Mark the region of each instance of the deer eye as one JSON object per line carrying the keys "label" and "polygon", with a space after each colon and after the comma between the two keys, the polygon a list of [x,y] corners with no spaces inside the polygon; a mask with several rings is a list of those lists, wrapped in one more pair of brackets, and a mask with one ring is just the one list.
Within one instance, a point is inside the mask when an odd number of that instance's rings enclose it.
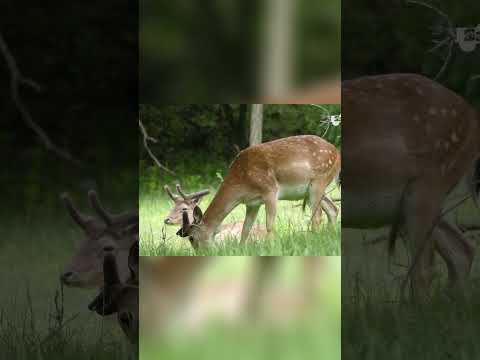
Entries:
{"label": "deer eye", "polygon": [[187,211],[189,209],[185,208],[182,208],[182,211]]}

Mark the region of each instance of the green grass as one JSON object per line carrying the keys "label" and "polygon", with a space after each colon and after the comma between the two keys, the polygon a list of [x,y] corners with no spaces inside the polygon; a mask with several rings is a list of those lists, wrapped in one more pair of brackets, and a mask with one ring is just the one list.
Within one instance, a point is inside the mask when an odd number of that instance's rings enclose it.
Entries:
{"label": "green grass", "polygon": [[59,275],[74,249],[74,240],[84,236],[63,211],[57,212],[44,209],[43,213],[31,217],[21,216],[14,218],[5,216],[0,231],[0,261],[2,268],[0,279],[2,286],[0,293],[0,346],[2,359],[127,359],[132,351],[114,317],[103,318],[88,310],[87,306],[98,291],[90,290],[64,288],[62,297],[59,282]]}
{"label": "green grass", "polygon": [[[140,359],[145,360],[163,359],[176,360],[190,359],[205,360],[227,359],[232,360],[261,360],[276,359],[280,360],[301,359],[315,359],[336,360],[341,358],[340,347],[341,330],[340,303],[340,257],[329,257],[322,268],[319,288],[314,301],[302,317],[286,323],[276,323],[259,317],[254,322],[246,321],[221,322],[218,318],[214,317],[195,332],[186,332],[180,329],[167,332],[160,336],[149,336],[148,330],[141,330],[140,347]],[[222,282],[222,280],[235,281],[243,277],[251,264],[250,258],[229,257],[220,259],[208,269],[202,280],[205,284]],[[294,291],[300,282],[300,276],[304,276],[299,258],[293,257],[283,263],[271,284]]]}
{"label": "green grass", "polygon": [[[279,201],[275,226],[276,234],[269,239],[257,238],[253,237],[243,245],[235,238],[213,244],[208,248],[195,253],[187,239],[176,236],[179,226],[166,226],[163,221],[173,204],[161,189],[154,191],[140,191],[140,252],[141,256],[182,255],[206,255],[210,256],[241,255],[303,255],[335,256],[340,255],[340,240],[341,228],[340,215],[336,226],[326,226],[327,221],[324,215],[322,227],[319,232],[314,233],[308,230],[310,222],[310,211],[308,207],[304,214],[301,207],[302,201]],[[228,215],[223,224],[244,220],[245,206],[239,206]],[[257,217],[257,222],[264,228],[265,220],[264,206],[262,206]],[[208,195],[202,201],[200,206],[204,212],[214,195]],[[186,188],[185,191],[194,191],[208,186],[198,184],[191,188]],[[330,194],[336,197],[340,197],[340,191],[336,189]],[[210,188],[213,194],[215,189]]]}

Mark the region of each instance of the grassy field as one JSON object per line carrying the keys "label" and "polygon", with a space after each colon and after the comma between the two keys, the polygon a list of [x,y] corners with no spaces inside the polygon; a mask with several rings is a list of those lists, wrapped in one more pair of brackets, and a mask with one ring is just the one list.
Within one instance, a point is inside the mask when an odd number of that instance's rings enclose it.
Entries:
{"label": "grassy field", "polygon": [[[279,201],[275,225],[276,233],[270,240],[252,237],[245,245],[240,245],[237,238],[232,237],[223,242],[215,242],[209,249],[198,251],[198,255],[216,256],[235,255],[296,255],[301,256],[305,255],[334,256],[340,255],[341,215],[334,227],[326,226],[327,221],[325,215],[321,230],[315,234],[308,230],[310,221],[310,209],[306,209],[305,213],[302,212],[301,201]],[[187,239],[176,236],[179,226],[166,226],[163,221],[173,204],[164,192],[162,187],[155,191],[145,191],[140,193],[140,255],[145,256],[176,255],[195,255],[194,251]],[[223,224],[244,220],[245,206],[239,206],[224,220]],[[264,227],[266,214],[262,205],[257,218],[257,223]],[[200,206],[204,212],[213,197],[211,194],[203,199]],[[188,192],[208,187],[214,195],[216,190],[205,185],[197,185],[193,188],[185,188]],[[335,198],[340,198],[340,191],[336,188],[331,194]]]}
{"label": "grassy field", "polygon": [[[317,359],[336,360],[341,358],[340,347],[341,320],[340,315],[340,257],[328,257],[323,264],[319,281],[320,285],[310,306],[301,317],[284,323],[280,323],[260,317],[253,322],[244,319],[233,321],[223,321],[218,316],[214,316],[195,331],[187,331],[183,328],[174,328],[160,336],[154,336],[146,329],[141,329],[140,346],[140,359],[145,360],[162,359],[177,360],[190,359],[207,360],[223,359],[236,360],[247,359],[251,360],[270,359]],[[197,282],[215,289],[215,284],[229,283],[242,280],[249,273],[248,268],[251,263],[251,258],[241,257],[225,257],[217,260]],[[294,294],[301,280],[300,276],[304,276],[301,270],[301,259],[297,257],[283,259],[282,267],[270,284],[270,288],[279,287]],[[278,311],[284,314],[288,313],[291,309],[282,307]],[[274,307],[266,305],[270,309]]]}
{"label": "grassy field", "polygon": [[133,350],[126,341],[114,318],[102,318],[88,310],[87,306],[98,291],[90,290],[64,288],[62,293],[59,283],[59,276],[74,248],[74,240],[83,236],[64,211],[50,211],[46,209],[40,214],[17,217],[3,217],[0,232],[0,261],[2,268],[0,275],[0,345],[1,359],[128,359]]}
{"label": "grassy field", "polygon": [[[400,303],[399,287],[409,263],[406,253],[400,241],[393,265],[388,267],[386,244],[381,243],[374,246],[362,244],[364,233],[343,228],[342,239],[342,354],[345,358],[379,359],[420,359],[424,360],[445,359],[476,359],[480,357],[480,345],[478,341],[478,335],[480,331],[480,261],[475,258],[471,275],[466,287],[466,299],[453,298],[446,288],[447,280],[446,266],[437,254],[436,258],[432,298],[425,304]],[[478,212],[471,203],[463,207],[459,214],[460,218],[478,216]],[[478,236],[471,238],[478,251]]]}

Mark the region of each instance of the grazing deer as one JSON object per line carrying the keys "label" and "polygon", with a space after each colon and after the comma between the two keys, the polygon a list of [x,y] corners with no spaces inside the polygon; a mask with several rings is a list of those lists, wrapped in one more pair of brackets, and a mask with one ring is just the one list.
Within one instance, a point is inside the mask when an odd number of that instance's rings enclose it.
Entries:
{"label": "grazing deer", "polygon": [[[178,183],[176,187],[179,195],[174,194],[167,185],[164,188],[166,192],[170,197],[174,203],[174,207],[170,211],[164,222],[168,225],[182,225],[182,213],[186,211],[191,224],[193,221],[193,211],[200,201],[200,197],[207,195],[210,190],[204,190],[190,194],[185,194]],[[227,238],[232,237],[238,238],[241,234],[243,223],[239,221],[231,223],[220,225],[215,235],[215,240],[223,241]],[[328,220],[331,225],[336,223],[339,211],[337,207],[331,199],[325,195],[324,198],[325,202],[321,203],[322,209],[327,215]],[[262,237],[266,235],[266,229],[255,223],[249,233],[257,237]]]}
{"label": "grazing deer", "polygon": [[130,272],[130,276],[127,281],[121,282],[115,254],[112,247],[108,246],[103,249],[103,265],[104,285],[101,291],[89,305],[89,310],[93,311],[102,316],[117,314],[117,319],[120,326],[131,343],[137,343],[139,331],[139,317],[138,313],[139,299],[139,277],[138,273],[139,267],[138,241],[132,245],[129,252],[128,265]]}
{"label": "grazing deer", "polygon": [[[415,255],[408,273],[413,294],[425,295],[431,281],[431,264],[435,249],[447,264],[451,286],[458,285],[469,275],[474,253],[473,248],[461,232],[442,218],[442,207],[445,199],[466,173],[471,179],[475,173],[475,163],[478,159],[480,142],[480,130],[478,114],[464,99],[441,85],[425,77],[414,74],[391,74],[365,77],[343,82],[342,89],[343,134],[344,148],[344,165],[342,169],[343,197],[344,204],[342,226],[353,228],[375,228],[391,226],[391,251],[399,230],[405,235],[411,253]],[[470,190],[476,201],[479,191],[478,183],[471,181]]]}
{"label": "grazing deer", "polygon": [[246,215],[241,234],[241,242],[245,242],[249,234],[261,204],[265,204],[266,214],[266,228],[268,234],[272,233],[276,211],[277,200],[292,200],[307,199],[312,212],[312,227],[315,231],[319,227],[321,220],[321,206],[327,206],[324,197],[325,189],[340,172],[340,154],[334,146],[323,139],[312,135],[289,137],[252,146],[240,152],[233,161],[226,177],[204,215],[198,206],[194,207],[192,224],[189,219],[187,212],[183,212],[182,221],[182,227],[177,234],[183,237],[188,237],[194,248],[207,246],[223,220],[235,207],[242,203],[246,205]]}
{"label": "grazing deer", "polygon": [[[190,194],[185,194],[178,183],[176,186],[178,195],[173,193],[168,186],[163,187],[174,203],[174,207],[170,211],[164,222],[168,225],[182,225],[182,213],[186,211],[191,223],[193,220],[193,211],[200,201],[203,196],[207,195],[210,191],[208,190],[204,190]],[[219,227],[215,236],[215,240],[222,241],[230,237],[237,237],[240,235],[243,223],[241,222],[232,222],[234,223],[224,224]],[[251,231],[254,235],[260,237],[266,235],[266,230],[261,227],[260,225],[254,224]]]}
{"label": "grazing deer", "polygon": [[77,244],[75,252],[66,266],[60,278],[63,284],[70,287],[91,288],[97,288],[102,286],[104,281],[103,268],[103,258],[99,257],[105,247],[111,247],[114,251],[119,267],[119,276],[122,281],[129,277],[128,258],[130,248],[133,242],[138,241],[138,211],[113,215],[106,211],[99,200],[95,191],[89,191],[88,196],[90,204],[100,219],[82,214],[74,205],[70,197],[66,194],[62,194],[62,199],[70,216],[85,233],[85,237]]}

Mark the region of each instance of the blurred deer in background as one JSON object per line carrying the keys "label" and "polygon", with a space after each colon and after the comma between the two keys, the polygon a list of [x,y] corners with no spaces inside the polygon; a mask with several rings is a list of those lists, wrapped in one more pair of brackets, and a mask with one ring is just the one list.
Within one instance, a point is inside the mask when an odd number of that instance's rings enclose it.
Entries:
{"label": "blurred deer in background", "polygon": [[82,214],[74,205],[70,197],[66,194],[62,194],[62,199],[70,216],[85,233],[85,238],[77,242],[75,251],[65,268],[60,278],[63,284],[70,287],[89,288],[98,288],[104,285],[103,262],[103,257],[99,257],[105,248],[111,248],[116,258],[120,278],[123,282],[130,277],[130,271],[128,265],[128,259],[130,248],[138,239],[138,211],[127,212],[114,215],[107,212],[99,200],[95,191],[91,190],[88,194],[90,205],[99,217],[94,217]]}
{"label": "blurred deer in background", "polygon": [[226,177],[206,211],[204,216],[199,207],[195,207],[193,213],[193,223],[191,223],[187,212],[183,212],[182,227],[177,234],[188,238],[194,248],[208,245],[225,217],[237,206],[242,203],[246,205],[246,214],[241,235],[241,242],[245,242],[254,223],[261,204],[265,204],[266,214],[266,226],[267,234],[272,234],[276,214],[277,200],[294,200],[307,199],[312,211],[312,230],[318,230],[321,220],[321,207],[330,208],[331,204],[324,197],[326,188],[340,172],[340,154],[334,146],[323,139],[312,135],[289,137],[252,146],[240,152],[233,161]]}
{"label": "blurred deer in background", "polygon": [[[201,275],[209,265],[214,266],[223,257],[200,257],[179,256],[175,257],[164,257],[142,258],[142,289],[143,293],[142,297],[147,305],[140,307],[146,322],[159,322],[153,326],[166,327],[180,317],[191,314],[187,309],[199,301],[194,295],[196,286]],[[233,318],[244,317],[249,320],[262,319],[269,306],[264,301],[270,293],[269,286],[274,274],[281,269],[282,257],[253,257],[246,286],[241,292],[235,295],[233,301],[239,304],[234,309],[230,308],[232,299],[226,300],[230,294],[221,294],[213,295],[216,301],[207,301],[203,303],[204,311],[210,310],[214,312],[221,309],[227,312],[230,318],[234,312]],[[301,289],[293,294],[297,299],[297,305],[303,310],[309,309],[319,284],[319,277],[324,258],[320,257],[295,258],[303,263],[303,276],[299,285]],[[285,312],[294,311],[299,309],[284,309]],[[275,299],[282,302],[287,299]]]}
{"label": "blurred deer in background", "polygon": [[476,202],[478,197],[480,130],[478,114],[464,99],[441,85],[425,77],[414,74],[391,74],[365,77],[342,82],[343,140],[348,146],[344,147],[343,155],[345,160],[342,172],[344,208],[342,222],[343,227],[360,228],[377,228],[390,225],[390,251],[393,252],[395,239],[400,232],[405,235],[410,251],[414,256],[408,275],[414,296],[426,294],[431,282],[432,261],[435,249],[446,262],[451,286],[461,286],[470,271],[474,254],[474,248],[457,228],[443,219],[442,207],[447,196],[466,174],[470,192]]}
{"label": "blurred deer in background", "polygon": [[[163,187],[174,203],[174,207],[170,211],[169,215],[164,220],[165,224],[170,225],[182,225],[182,213],[186,211],[190,223],[194,222],[193,213],[194,209],[198,204],[203,196],[208,194],[210,190],[204,190],[190,194],[185,194],[178,183],[176,187],[178,195],[173,193],[168,186]],[[238,238],[241,234],[243,223],[244,222],[239,221],[220,225],[215,235],[215,240],[223,241],[228,238]],[[325,201],[321,203],[322,210],[327,214],[329,224],[336,224],[339,211],[337,207],[331,199],[325,194],[324,199]],[[258,224],[253,224],[250,233],[256,238],[266,236],[267,233],[265,228]]]}
{"label": "blurred deer in background", "polygon": [[124,283],[120,278],[115,254],[112,248],[106,246],[103,250],[103,265],[104,285],[101,291],[92,302],[88,306],[89,310],[93,311],[102,316],[117,314],[117,321],[125,334],[131,343],[137,343],[139,331],[139,255],[138,253],[139,247],[137,240],[130,248],[128,260],[128,265],[130,272],[129,278]]}

